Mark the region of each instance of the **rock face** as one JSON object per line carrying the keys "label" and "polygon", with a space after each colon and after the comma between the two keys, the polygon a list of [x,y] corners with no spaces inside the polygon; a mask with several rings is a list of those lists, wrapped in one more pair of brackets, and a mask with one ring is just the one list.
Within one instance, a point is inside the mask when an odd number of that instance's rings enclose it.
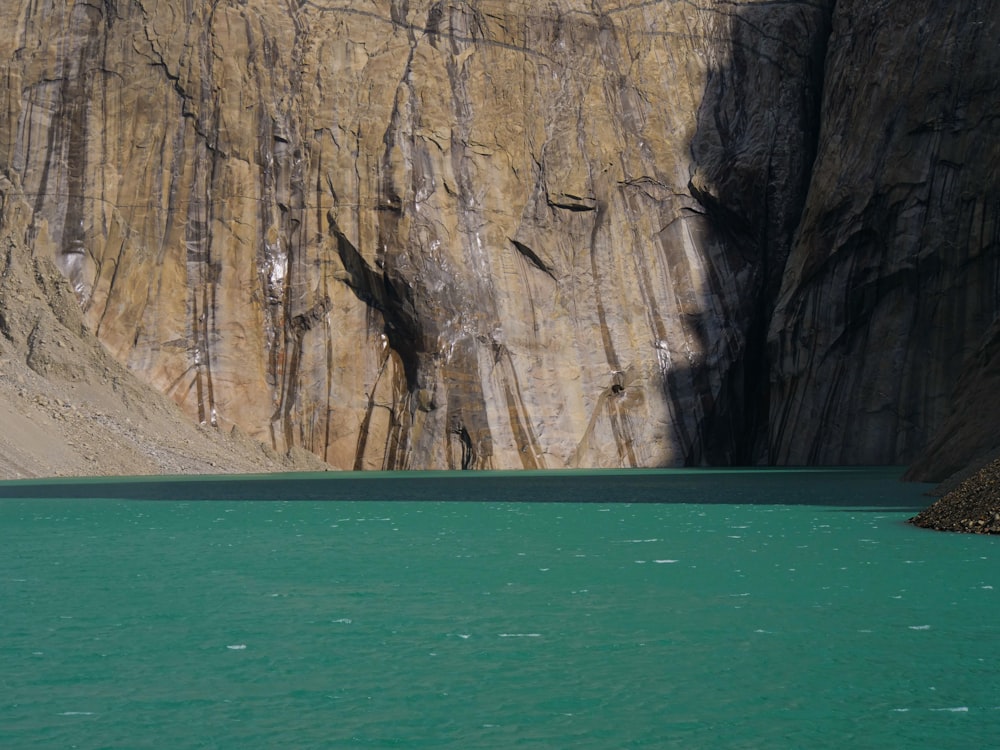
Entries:
{"label": "rock face", "polygon": [[[770,460],[781,463],[899,463],[911,461],[949,417],[953,386],[1000,310],[1000,191],[1000,83],[995,72],[1000,64],[1000,18],[991,2],[940,3],[928,0],[905,4],[838,1],[829,46],[820,142],[807,200],[771,327],[773,376]],[[958,450],[969,460],[971,444]]]}
{"label": "rock face", "polygon": [[73,285],[86,324],[114,356],[204,424],[238,427],[281,452],[299,445],[341,468],[537,468],[767,462],[890,463],[910,460],[945,420],[961,363],[997,312],[998,165],[997,20],[988,2],[894,4],[851,2],[663,2],[342,0],[106,0],[102,1],[13,0],[0,8],[6,34],[0,41],[0,170],[26,216],[32,254],[55,263]]}
{"label": "rock face", "polygon": [[[1000,321],[993,324],[983,337],[981,345],[965,363],[955,391],[950,415],[907,472],[907,478],[917,481],[940,481],[959,473],[970,474],[1000,458],[1000,433],[997,429],[997,416],[1000,412]],[[994,482],[990,485],[1000,501],[999,485]],[[997,477],[1000,466],[995,466],[991,476]]]}
{"label": "rock face", "polygon": [[0,479],[90,475],[242,473],[330,469],[300,447],[283,456],[234,430],[229,434],[194,424],[181,414],[177,406],[129,374],[86,329],[74,293],[50,257],[31,255],[28,238],[32,211],[6,178],[0,178],[0,343]]}

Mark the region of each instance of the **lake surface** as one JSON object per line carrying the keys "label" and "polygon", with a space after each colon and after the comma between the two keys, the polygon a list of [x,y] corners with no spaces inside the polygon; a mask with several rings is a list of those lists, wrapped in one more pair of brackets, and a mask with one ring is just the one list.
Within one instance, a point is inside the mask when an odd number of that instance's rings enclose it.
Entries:
{"label": "lake surface", "polygon": [[896,469],[824,471],[670,471],[528,474],[321,475],[199,480],[0,482],[0,748],[21,748],[821,748],[984,748],[1000,743],[1000,539],[920,531],[903,522],[929,500],[924,485],[901,484]]}

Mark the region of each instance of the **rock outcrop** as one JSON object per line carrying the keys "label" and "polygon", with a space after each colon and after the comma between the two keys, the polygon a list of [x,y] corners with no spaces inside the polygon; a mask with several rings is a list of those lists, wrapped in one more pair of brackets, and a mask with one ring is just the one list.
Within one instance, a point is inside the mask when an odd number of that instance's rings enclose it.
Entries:
{"label": "rock outcrop", "polygon": [[204,424],[239,428],[281,453],[297,445],[342,468],[522,468],[778,462],[898,463],[910,460],[944,421],[961,363],[997,312],[997,82],[997,20],[986,2],[892,4],[826,0],[687,3],[475,0],[125,1],[14,0],[0,8],[7,34],[0,42],[0,170],[26,216],[32,256],[54,263],[72,284],[86,325],[118,360]]}

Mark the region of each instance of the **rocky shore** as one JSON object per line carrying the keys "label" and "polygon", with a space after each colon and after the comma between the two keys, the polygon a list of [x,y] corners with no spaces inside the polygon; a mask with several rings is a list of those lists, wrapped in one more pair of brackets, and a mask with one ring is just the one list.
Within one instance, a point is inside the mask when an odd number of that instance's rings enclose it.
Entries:
{"label": "rocky shore", "polygon": [[910,522],[917,526],[935,530],[985,534],[1000,534],[1000,459],[996,459],[963,481],[928,508],[912,518]]}

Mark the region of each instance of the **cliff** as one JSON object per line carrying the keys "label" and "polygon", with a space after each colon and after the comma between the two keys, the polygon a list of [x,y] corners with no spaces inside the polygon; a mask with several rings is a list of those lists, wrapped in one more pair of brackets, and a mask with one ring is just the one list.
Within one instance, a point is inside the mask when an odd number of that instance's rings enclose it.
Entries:
{"label": "cliff", "polygon": [[[1000,19],[992,2],[939,3],[926,0],[907,4],[839,1],[829,46],[820,143],[794,251],[787,265],[770,335],[774,364],[770,458],[780,463],[904,463],[913,460],[953,416],[954,387],[965,371],[979,368],[973,357],[997,315],[1000,298],[1000,142],[995,133],[1000,117],[1000,47],[996,43]],[[970,460],[982,447],[951,433],[952,468]],[[933,468],[931,455],[917,459],[932,470],[919,475],[925,479],[944,479],[950,468]],[[973,408],[996,416],[1000,403],[993,397]]]}
{"label": "cliff", "polygon": [[[66,2],[15,0],[0,8],[6,34],[0,44],[0,171],[6,180],[1,222],[22,211],[30,262],[54,264],[72,285],[85,327],[131,372],[174,400],[197,423],[240,429],[281,454],[298,445],[340,468],[521,468],[739,463],[902,463],[913,459],[947,420],[961,366],[997,313],[998,164],[997,19],[988,2],[890,4],[851,2],[668,2],[319,0],[280,4],[263,0]],[[8,292],[0,310],[21,312]]]}

